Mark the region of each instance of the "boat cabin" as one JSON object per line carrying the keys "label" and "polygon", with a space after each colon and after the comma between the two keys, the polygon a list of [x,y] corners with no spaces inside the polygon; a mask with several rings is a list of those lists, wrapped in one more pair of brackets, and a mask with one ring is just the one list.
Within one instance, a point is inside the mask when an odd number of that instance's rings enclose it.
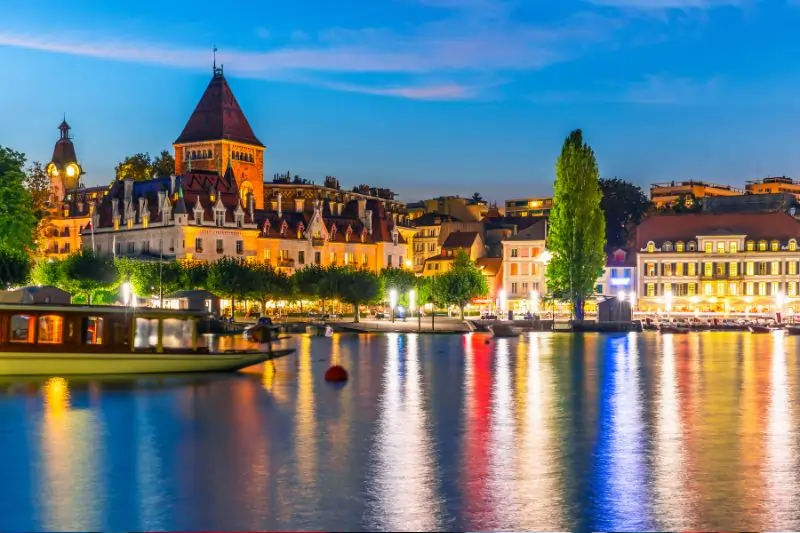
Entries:
{"label": "boat cabin", "polygon": [[176,350],[208,351],[197,332],[201,322],[210,320],[211,315],[204,312],[110,306],[52,305],[32,304],[12,304],[0,303],[0,352],[17,351],[42,352],[139,352],[160,353]]}

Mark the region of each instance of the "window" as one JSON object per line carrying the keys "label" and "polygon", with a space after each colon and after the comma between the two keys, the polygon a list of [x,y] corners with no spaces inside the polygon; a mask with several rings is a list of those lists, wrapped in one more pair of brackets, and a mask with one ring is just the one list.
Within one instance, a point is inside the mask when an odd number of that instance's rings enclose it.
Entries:
{"label": "window", "polygon": [[751,276],[754,275],[755,270],[754,269],[754,262],[751,261],[747,261],[745,265],[746,269],[745,270],[747,276]]}
{"label": "window", "polygon": [[738,253],[738,245],[737,241],[730,241],[729,246],[729,250],[731,254],[735,254]]}
{"label": "window", "polygon": [[778,282],[772,282],[771,285],[771,295],[777,295],[780,291],[780,283]]}
{"label": "window", "polygon": [[523,294],[528,294],[528,290],[529,284],[528,282],[523,282],[522,285],[522,290]]}
{"label": "window", "polygon": [[314,254],[314,263],[318,265],[322,264],[321,263],[321,252],[317,251]]}
{"label": "window", "polygon": [[510,274],[511,276],[515,276],[518,275],[518,264],[514,263],[513,262],[510,266]]}
{"label": "window", "polygon": [[672,243],[668,241],[663,244],[663,250],[666,252],[672,252],[673,250],[673,248]]}
{"label": "window", "polygon": [[127,228],[129,229],[133,229],[134,222],[132,218],[129,218],[127,221]]}
{"label": "window", "polygon": [[694,252],[696,249],[696,245],[695,241],[690,241],[688,245],[688,249],[690,252]]}
{"label": "window", "polygon": [[103,334],[103,318],[99,317],[88,317],[83,320],[82,335],[84,344],[95,345],[102,344]]}
{"label": "window", "polygon": [[142,220],[142,224],[145,229],[149,227],[149,218],[148,216],[144,216]]}
{"label": "window", "polygon": [[202,212],[198,211],[196,211],[195,214],[195,224],[198,225],[202,225]]}
{"label": "window", "polygon": [[148,241],[142,241],[141,249],[142,253],[144,253],[146,254],[150,252],[150,242]]}
{"label": "window", "polygon": [[797,242],[795,239],[791,239],[790,241],[789,239],[788,247],[789,251],[795,252],[797,249]]}
{"label": "window", "polygon": [[778,261],[772,261],[770,271],[771,275],[780,275],[780,262]]}
{"label": "window", "polygon": [[696,268],[696,263],[692,262],[687,264],[687,275],[691,277],[693,277],[697,275]]}
{"label": "window", "polygon": [[663,275],[666,276],[671,276],[673,275],[672,264],[670,263],[664,263],[663,266]]}
{"label": "window", "polygon": [[135,253],[135,243],[133,242],[128,242],[127,245],[127,252],[131,254],[134,253]]}
{"label": "window", "polygon": [[298,262],[300,265],[304,265],[305,263],[305,251],[301,251],[298,251]]}
{"label": "window", "polygon": [[39,317],[38,331],[38,343],[45,344],[61,344],[63,340],[63,317],[56,315],[47,315]]}
{"label": "window", "polygon": [[647,283],[646,286],[646,296],[651,297],[655,296],[655,284],[653,283]]}
{"label": "window", "polygon": [[224,226],[225,220],[225,212],[221,210],[215,210],[215,225],[218,226]]}
{"label": "window", "polygon": [[787,283],[787,292],[788,296],[797,296],[797,282],[792,281]]}
{"label": "window", "polygon": [[684,274],[684,264],[682,263],[677,263],[675,266],[675,275],[678,276],[683,276]]}
{"label": "window", "polygon": [[703,263],[704,269],[703,273],[704,277],[711,277],[713,273],[713,264],[710,262],[705,262]]}
{"label": "window", "polygon": [[729,290],[729,295],[732,296],[737,296],[738,294],[738,284],[734,282],[730,282],[728,290]]}
{"label": "window", "polygon": [[216,239],[216,253],[221,255],[224,251],[224,247],[223,240],[221,239]]}
{"label": "window", "polygon": [[771,244],[771,251],[779,251],[780,244],[779,241],[772,241]]}
{"label": "window", "polygon": [[694,296],[696,293],[696,284],[694,283],[688,283],[687,286],[687,295],[690,296]]}
{"label": "window", "polygon": [[647,252],[651,253],[655,252],[655,246],[654,242],[651,241],[646,244]]}
{"label": "window", "polygon": [[797,273],[797,262],[793,261],[791,261],[787,263],[787,274],[790,275],[796,275]]}
{"label": "window", "polygon": [[758,285],[758,295],[761,296],[765,296],[767,295],[766,282],[759,282]]}
{"label": "window", "polygon": [[766,251],[767,249],[767,242],[762,240],[763,241],[759,241],[758,248],[759,251]]}
{"label": "window", "polygon": [[288,261],[289,259],[289,251],[285,249],[281,249],[283,250],[280,250],[280,255],[279,257],[280,261]]}
{"label": "window", "polygon": [[514,248],[512,248],[511,251],[511,257],[514,258],[518,257],[518,249]]}
{"label": "window", "polygon": [[27,315],[14,315],[11,319],[11,332],[10,341],[18,343],[34,343],[34,317]]}
{"label": "window", "polygon": [[668,295],[666,294],[672,295],[673,293],[672,284],[670,283],[664,283],[663,286],[663,294]]}
{"label": "window", "polygon": [[116,242],[115,247],[115,254],[121,254],[121,244],[120,242]]}
{"label": "window", "polygon": [[654,263],[648,263],[646,266],[646,275],[650,277],[656,276],[656,267]]}
{"label": "window", "polygon": [[711,254],[713,250],[713,246],[712,242],[708,241],[706,243],[705,241],[704,249],[705,253],[710,254]]}
{"label": "window", "polygon": [[237,214],[236,217],[236,225],[239,229],[240,228],[243,226],[243,214]]}
{"label": "window", "polygon": [[684,252],[685,247],[684,242],[680,241],[679,240],[676,244],[676,251],[679,252]]}
{"label": "window", "polygon": [[244,244],[243,240],[237,240],[236,243],[236,253],[240,255],[244,253]]}
{"label": "window", "polygon": [[511,293],[513,294],[517,294],[518,290],[518,284],[515,282],[514,281],[511,285]]}
{"label": "window", "polygon": [[731,277],[737,276],[738,274],[738,263],[732,261],[729,265],[729,272]]}
{"label": "window", "polygon": [[758,262],[756,265],[757,270],[756,271],[757,275],[761,276],[769,274],[768,273],[768,263],[766,262]]}
{"label": "window", "polygon": [[747,241],[746,244],[746,251],[754,251],[754,242],[752,241]]}
{"label": "window", "polygon": [[119,225],[120,227],[119,221],[120,223],[119,218],[115,218],[113,222],[113,229],[115,230],[119,230]]}
{"label": "window", "polygon": [[716,249],[717,247],[717,253],[725,253],[725,242],[723,241],[719,241],[715,244],[717,244]]}
{"label": "window", "polygon": [[719,276],[724,276],[725,274],[725,263],[721,262],[715,263],[716,267],[716,274]]}
{"label": "window", "polygon": [[703,283],[704,295],[707,296],[712,296],[713,294],[713,287],[712,283]]}
{"label": "window", "polygon": [[717,296],[724,296],[725,294],[725,286],[726,286],[725,282],[721,281],[717,283],[716,292]]}
{"label": "window", "polygon": [[203,252],[203,242],[202,238],[196,238],[195,241],[195,250],[198,254]]}
{"label": "window", "polygon": [[346,265],[354,265],[355,263],[355,254],[352,252],[345,252],[344,257],[345,266]]}
{"label": "window", "polygon": [[745,287],[745,294],[748,296],[753,296],[754,294],[754,283],[752,282],[746,282]]}
{"label": "window", "polygon": [[390,269],[392,266],[392,255],[390,254],[387,259],[387,265]]}

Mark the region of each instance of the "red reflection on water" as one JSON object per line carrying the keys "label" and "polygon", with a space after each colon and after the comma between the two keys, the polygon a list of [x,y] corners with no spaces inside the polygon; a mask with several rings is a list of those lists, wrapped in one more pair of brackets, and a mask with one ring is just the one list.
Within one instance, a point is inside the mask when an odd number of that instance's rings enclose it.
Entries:
{"label": "red reflection on water", "polygon": [[486,337],[473,334],[464,336],[466,358],[465,387],[466,419],[466,452],[463,458],[465,474],[464,500],[467,514],[476,518],[485,517],[492,511],[488,495],[489,467],[489,451],[492,393],[492,368],[493,352],[491,344],[486,344]]}

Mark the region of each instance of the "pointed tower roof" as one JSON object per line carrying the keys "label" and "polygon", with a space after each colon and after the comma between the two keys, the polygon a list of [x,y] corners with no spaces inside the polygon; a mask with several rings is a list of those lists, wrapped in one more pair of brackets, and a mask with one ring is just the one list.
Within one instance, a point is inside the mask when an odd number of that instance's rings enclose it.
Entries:
{"label": "pointed tower roof", "polygon": [[264,146],[255,135],[227,82],[223,75],[222,68],[215,68],[213,77],[182,132],[174,144],[180,144],[206,141],[229,140],[259,146]]}
{"label": "pointed tower roof", "polygon": [[61,133],[59,140],[55,144],[51,162],[61,169],[69,163],[77,163],[77,159],[73,143],[69,135],[70,127],[64,118],[58,129],[59,129]]}

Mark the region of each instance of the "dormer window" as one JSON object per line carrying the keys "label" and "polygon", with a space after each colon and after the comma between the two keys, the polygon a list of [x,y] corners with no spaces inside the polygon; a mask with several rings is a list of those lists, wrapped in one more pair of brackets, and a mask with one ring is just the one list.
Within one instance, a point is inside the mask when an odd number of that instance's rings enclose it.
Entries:
{"label": "dormer window", "polygon": [[796,239],[790,239],[788,243],[788,250],[792,252],[795,252],[797,249],[797,243]]}
{"label": "dormer window", "polygon": [[653,241],[649,241],[646,246],[647,252],[650,253],[654,253],[655,251],[655,244]]}
{"label": "dormer window", "polygon": [[195,224],[198,225],[202,225],[202,212],[200,211],[195,211]]}
{"label": "dormer window", "polygon": [[397,245],[398,243],[399,238],[399,234],[396,228],[395,227],[392,233],[392,241],[394,245]]}
{"label": "dormer window", "polygon": [[350,242],[351,237],[352,233],[352,226],[348,226],[348,227],[345,234],[345,240],[346,242]]}
{"label": "dormer window", "polygon": [[673,246],[671,242],[668,241],[663,244],[663,250],[666,252],[672,252],[673,250]]}
{"label": "dormer window", "polygon": [[755,250],[755,245],[754,241],[750,240],[746,241],[746,251],[751,252]]}
{"label": "dormer window", "polygon": [[129,229],[133,229],[134,222],[132,218],[128,218],[127,221],[127,228]]}
{"label": "dormer window", "polygon": [[271,224],[269,220],[266,220],[263,227],[263,233],[265,236],[268,235],[271,229]]}
{"label": "dormer window", "polygon": [[771,251],[775,252],[780,250],[780,245],[779,241],[775,240],[771,242]]}
{"label": "dormer window", "polygon": [[281,237],[285,237],[286,233],[288,229],[288,225],[285,220],[282,224],[281,226],[280,233]]}
{"label": "dormer window", "polygon": [[118,217],[113,220],[113,229],[115,230],[119,230],[120,225],[120,221]]}
{"label": "dormer window", "polygon": [[758,244],[758,250],[761,251],[766,251],[767,249],[767,243],[765,240],[761,240]]}
{"label": "dormer window", "polygon": [[236,221],[236,226],[240,229],[243,225],[244,213],[236,213],[235,219]]}
{"label": "dormer window", "polygon": [[683,241],[678,241],[676,244],[676,251],[679,252],[684,252],[685,248],[685,245]]}
{"label": "dormer window", "polygon": [[146,214],[142,216],[142,227],[145,228],[145,229],[149,227],[149,215]]}
{"label": "dormer window", "polygon": [[300,239],[302,238],[303,234],[305,229],[303,224],[301,223],[300,223],[297,228],[297,238]]}
{"label": "dormer window", "polygon": [[696,251],[696,248],[697,246],[695,241],[690,241],[688,244],[688,249],[691,253],[692,252]]}
{"label": "dormer window", "polygon": [[220,227],[224,226],[225,222],[225,210],[215,209],[214,213],[215,215],[215,225],[219,227]]}

